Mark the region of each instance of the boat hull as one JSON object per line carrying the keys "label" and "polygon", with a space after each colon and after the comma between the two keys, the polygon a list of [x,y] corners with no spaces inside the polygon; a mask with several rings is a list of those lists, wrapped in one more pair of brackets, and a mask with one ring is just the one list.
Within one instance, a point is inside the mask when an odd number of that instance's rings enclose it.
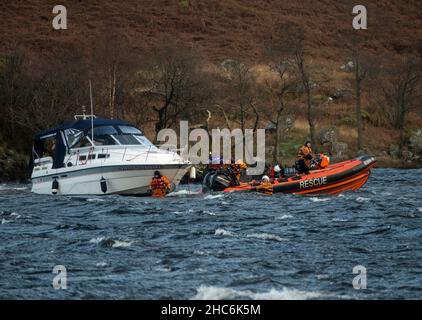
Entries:
{"label": "boat hull", "polygon": [[[149,185],[155,170],[159,170],[161,174],[167,177],[174,187],[177,186],[189,166],[185,164],[174,164],[172,165],[120,165],[86,168],[72,171],[60,172],[58,170],[53,174],[32,179],[32,192],[40,194],[52,194],[53,190],[52,186],[55,179],[58,183],[57,195],[101,195],[108,194],[131,195],[145,195],[149,194]],[[106,192],[101,186],[101,181],[103,177],[106,185]]]}
{"label": "boat hull", "polygon": [[[337,194],[349,190],[356,190],[362,187],[367,181],[371,173],[371,168],[375,165],[376,161],[374,157],[365,156],[331,165],[324,169],[312,171],[307,175],[299,175],[280,181],[276,181],[273,185],[273,193],[283,193],[300,194],[304,195],[309,194]],[[252,191],[256,188],[247,183],[243,183],[239,186],[225,189],[224,192],[245,191]]]}

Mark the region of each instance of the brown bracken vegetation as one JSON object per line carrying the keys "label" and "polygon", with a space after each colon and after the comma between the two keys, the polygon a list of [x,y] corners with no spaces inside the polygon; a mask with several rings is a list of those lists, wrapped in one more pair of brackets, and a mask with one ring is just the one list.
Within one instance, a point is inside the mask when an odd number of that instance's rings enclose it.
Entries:
{"label": "brown bracken vegetation", "polygon": [[[189,120],[192,127],[269,128],[268,151],[269,159],[293,158],[297,145],[310,138],[319,149],[331,152],[339,159],[364,151],[374,154],[385,164],[404,166],[403,159],[422,164],[422,152],[412,138],[422,126],[421,101],[422,4],[419,0],[399,1],[390,0],[372,1],[329,0],[313,1],[242,0],[208,1],[193,0],[61,1],[67,7],[68,29],[59,31],[52,28],[54,0],[29,0],[24,2],[3,2],[0,7],[0,144],[13,140],[9,145],[21,152],[28,152],[33,134],[70,118],[89,102],[88,80],[92,80],[96,113],[101,116],[126,119],[141,127],[152,140],[161,128],[176,127],[180,119]],[[368,30],[352,29],[352,7],[358,3],[368,8]]]}

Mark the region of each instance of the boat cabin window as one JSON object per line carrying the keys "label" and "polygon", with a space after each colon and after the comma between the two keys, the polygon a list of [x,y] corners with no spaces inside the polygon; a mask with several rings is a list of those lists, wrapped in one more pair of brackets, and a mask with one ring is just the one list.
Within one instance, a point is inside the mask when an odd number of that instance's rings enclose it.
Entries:
{"label": "boat cabin window", "polygon": [[[97,145],[117,145],[118,143],[112,136],[118,135],[118,133],[116,129],[112,126],[103,126],[99,127],[95,127],[94,130],[94,144]],[[87,134],[88,136],[92,136],[91,129]]]}
{"label": "boat cabin window", "polygon": [[[97,136],[113,135],[117,135],[118,133],[118,131],[112,126],[102,126],[98,127],[95,127],[94,130],[94,137]],[[89,131],[89,135],[91,132],[92,131]]]}
{"label": "boat cabin window", "polygon": [[119,128],[123,134],[129,134],[138,135],[142,135],[142,132],[140,130],[135,127],[129,126],[119,126]]}
{"label": "boat cabin window", "polygon": [[54,137],[44,140],[44,142],[43,151],[41,156],[42,158],[49,157],[54,157],[56,145],[56,141],[55,137]]}
{"label": "boat cabin window", "polygon": [[87,137],[88,136],[85,136],[83,137],[72,146],[72,148],[80,148],[92,146],[91,142],[90,141]]}
{"label": "boat cabin window", "polygon": [[[94,128],[94,145],[140,145],[148,147],[155,147],[143,134],[140,130],[135,127],[129,126],[100,126]],[[91,130],[89,130],[86,134],[89,138],[92,135]]]}
{"label": "boat cabin window", "polygon": [[81,139],[83,135],[83,131],[82,131],[75,129],[67,129],[63,131],[66,138],[68,145],[70,148],[74,147],[75,144]]}
{"label": "boat cabin window", "polygon": [[155,147],[154,144],[151,143],[145,136],[141,135],[135,135],[135,138],[143,145],[150,147]]}

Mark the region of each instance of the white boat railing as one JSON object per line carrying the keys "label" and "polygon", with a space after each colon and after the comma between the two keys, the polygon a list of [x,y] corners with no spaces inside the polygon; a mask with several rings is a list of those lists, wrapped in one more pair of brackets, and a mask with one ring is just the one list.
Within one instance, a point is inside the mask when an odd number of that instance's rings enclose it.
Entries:
{"label": "white boat railing", "polygon": [[[113,155],[113,158],[121,156],[120,161],[123,162],[125,161],[130,162],[140,157],[144,157],[145,163],[149,158],[150,154],[153,154],[165,152],[167,154],[172,154],[172,161],[176,161],[180,157],[183,163],[183,159],[178,153],[183,154],[185,148],[179,149],[175,148],[169,149],[164,149],[160,148],[158,153],[154,145],[150,145],[146,150],[133,149],[129,147],[119,148],[110,148],[88,147],[74,150],[69,153],[69,157],[66,162],[74,161],[74,165],[80,165],[93,164],[97,162],[96,160],[100,160],[98,157],[99,154],[105,154],[106,156],[101,158],[102,161],[106,161],[107,158],[111,158]],[[82,160],[79,158],[85,156],[87,157]],[[76,160],[73,160],[73,156],[75,156]],[[133,151],[137,151],[135,155]],[[94,159],[94,154],[96,155]]]}

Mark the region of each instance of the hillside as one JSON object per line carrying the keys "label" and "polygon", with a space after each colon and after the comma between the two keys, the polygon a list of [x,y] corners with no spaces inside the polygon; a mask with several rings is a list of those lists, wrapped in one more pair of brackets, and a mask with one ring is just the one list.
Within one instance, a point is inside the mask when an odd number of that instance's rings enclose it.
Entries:
{"label": "hillside", "polygon": [[[57,60],[61,53],[75,52],[85,57],[92,57],[100,38],[106,39],[110,35],[116,35],[130,45],[129,52],[142,60],[142,54],[170,38],[198,52],[207,68],[218,71],[222,62],[231,59],[236,59],[248,65],[258,80],[271,76],[263,57],[264,48],[274,28],[282,23],[294,23],[302,27],[305,33],[305,51],[307,62],[321,71],[328,80],[314,93],[314,99],[326,99],[350,85],[351,74],[341,70],[341,66],[350,60],[350,52],[346,48],[350,41],[345,35],[352,30],[353,5],[364,4],[368,10],[368,30],[359,30],[364,41],[361,46],[368,53],[376,57],[388,55],[402,56],[418,47],[422,53],[422,2],[417,0],[396,1],[392,0],[366,1],[337,0],[303,1],[291,0],[213,0],[209,1],[189,0],[158,0],[148,1],[76,0],[59,2],[67,7],[68,29],[58,31],[52,29],[52,9],[58,2],[47,0],[25,0],[0,3],[0,55],[17,50],[24,53],[29,65],[36,66],[39,61]],[[356,133],[353,121],[354,100],[352,95],[345,95],[318,109],[317,130],[335,125],[339,140],[349,145],[347,156],[352,156],[358,151],[355,145]],[[383,165],[403,166],[402,162],[393,161],[390,157],[390,146],[397,144],[398,130],[373,124],[372,120],[364,124],[365,140],[365,149],[376,155]],[[295,148],[307,137],[308,129],[303,111],[296,113],[296,120],[287,137],[290,141],[283,141],[283,152],[287,158],[294,156]],[[422,126],[422,115],[418,112],[412,112],[408,118],[409,136]],[[368,120],[373,114],[367,99],[369,92],[363,98],[363,110]],[[269,114],[264,112],[260,120],[260,127],[265,127],[271,118],[271,109]],[[219,125],[223,119],[215,112],[210,123],[211,127]],[[147,135],[153,136],[154,123],[150,121],[146,126]],[[254,118],[248,120],[252,126]],[[274,143],[271,137],[267,143]]]}
{"label": "hillside", "polygon": [[68,30],[56,31],[52,29],[51,24],[53,16],[52,9],[57,1],[36,0],[5,2],[0,3],[0,41],[3,50],[18,45],[31,51],[36,55],[48,55],[51,51],[75,47],[85,52],[94,40],[105,33],[115,32],[128,38],[134,50],[152,46],[164,36],[174,37],[199,50],[202,54],[215,63],[230,57],[238,57],[254,62],[260,62],[263,43],[268,37],[268,31],[276,24],[282,22],[294,22],[303,26],[306,32],[306,39],[312,58],[343,63],[344,55],[341,31],[351,28],[353,4],[366,4],[368,11],[368,30],[362,31],[371,34],[370,49],[379,54],[391,49],[401,54],[412,44],[422,39],[421,19],[422,15],[422,4],[419,0],[399,1],[392,0],[366,1],[334,0],[304,1],[288,0],[227,0],[223,1],[171,0],[138,1],[134,0],[120,1],[101,0],[77,1],[60,1],[68,9]]}

